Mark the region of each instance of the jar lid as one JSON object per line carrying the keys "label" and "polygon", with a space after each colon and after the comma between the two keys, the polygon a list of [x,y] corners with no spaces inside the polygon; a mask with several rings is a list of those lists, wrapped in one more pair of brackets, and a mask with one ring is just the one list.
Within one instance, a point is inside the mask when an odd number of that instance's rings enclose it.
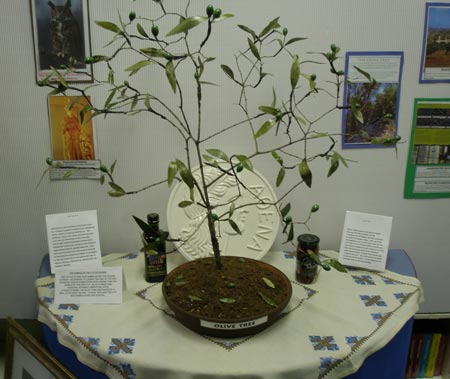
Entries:
{"label": "jar lid", "polygon": [[298,236],[298,244],[307,248],[313,247],[317,245],[320,241],[320,239],[318,236],[311,234],[303,234]]}
{"label": "jar lid", "polygon": [[147,221],[149,224],[152,223],[158,223],[159,221],[159,214],[157,213],[151,213],[147,215]]}

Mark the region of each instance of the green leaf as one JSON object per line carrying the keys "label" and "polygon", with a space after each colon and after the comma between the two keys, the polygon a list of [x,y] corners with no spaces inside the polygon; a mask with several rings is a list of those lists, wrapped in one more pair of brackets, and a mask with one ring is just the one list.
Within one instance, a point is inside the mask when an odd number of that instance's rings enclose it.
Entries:
{"label": "green leaf", "polygon": [[311,188],[312,180],[312,174],[310,170],[306,160],[304,159],[299,165],[299,172],[301,177],[307,186]]}
{"label": "green leaf", "polygon": [[187,32],[189,30],[197,26],[208,19],[208,17],[204,16],[192,16],[194,17],[189,17],[180,21],[180,23],[166,34],[166,37],[181,33]]}
{"label": "green leaf", "polygon": [[258,49],[254,43],[250,38],[248,38],[248,42],[250,50],[257,60],[261,60],[261,58]]}
{"label": "green leaf", "polygon": [[64,78],[60,73],[58,70],[53,67],[51,67],[51,69],[53,72],[57,77],[60,83],[65,87],[67,87],[67,83]]}
{"label": "green leaf", "polygon": [[218,149],[207,149],[206,151],[211,155],[224,161],[228,162],[229,160],[228,156],[222,151]]}
{"label": "green leaf", "polygon": [[178,160],[175,161],[178,168],[178,170],[183,181],[190,189],[193,189],[194,187],[195,180],[192,174],[182,161]]}
{"label": "green leaf", "polygon": [[278,114],[277,113],[280,111],[278,109],[272,106],[259,106],[258,109],[263,112],[267,114],[270,114],[274,116]]}
{"label": "green leaf", "polygon": [[274,107],[275,107],[277,99],[276,92],[275,93],[275,89],[274,87],[272,88],[273,98],[271,106]]}
{"label": "green leaf", "polygon": [[111,191],[108,191],[108,195],[112,197],[121,197],[125,195],[126,195],[126,193],[122,191],[113,190],[109,190]]}
{"label": "green leaf", "polygon": [[203,301],[202,299],[194,295],[188,295],[189,299],[192,301]]}
{"label": "green leaf", "polygon": [[280,17],[278,17],[273,20],[263,29],[259,35],[260,38],[264,36],[270,32],[271,31],[281,26],[280,25],[278,22],[279,18]]}
{"label": "green leaf", "polygon": [[344,266],[338,261],[334,259],[328,259],[330,260],[326,260],[325,262],[335,269],[340,272],[347,272],[347,270],[345,266]]}
{"label": "green leaf", "polygon": [[232,79],[234,80],[234,74],[231,68],[228,66],[224,64],[220,64],[222,65],[220,66],[222,69],[226,74],[228,76]]}
{"label": "green leaf", "polygon": [[262,279],[266,285],[270,288],[275,289],[275,285],[274,284],[270,279],[263,277]]}
{"label": "green leaf", "polygon": [[285,176],[285,168],[283,167],[281,167],[278,173],[276,181],[276,187],[279,187],[283,181]]}
{"label": "green leaf", "polygon": [[173,61],[168,61],[167,65],[166,66],[166,75],[170,84],[171,87],[174,93],[176,93],[177,83]]}
{"label": "green leaf", "polygon": [[193,202],[191,201],[181,201],[178,205],[178,207],[183,208],[185,208],[193,204]]}
{"label": "green leaf", "polygon": [[107,30],[111,31],[115,33],[119,33],[121,31],[119,27],[115,24],[111,22],[107,21],[95,21],[96,24],[101,27]]}
{"label": "green leaf", "polygon": [[135,74],[137,72],[142,68],[146,66],[154,64],[154,62],[147,60],[142,60],[132,65],[125,69],[125,71],[130,71],[130,76]]}
{"label": "green leaf", "polygon": [[146,222],[139,218],[133,215],[132,216],[133,218],[143,232],[149,235],[154,236],[155,234],[155,230],[150,227]]}
{"label": "green leaf", "polygon": [[291,222],[290,227],[288,234],[288,237],[287,241],[292,241],[294,238],[294,227],[292,223]]}
{"label": "green leaf", "polygon": [[144,104],[148,111],[149,110],[151,109],[150,100],[150,96],[148,93],[145,97],[144,102]]}
{"label": "green leaf", "polygon": [[234,17],[234,14],[226,13],[227,14],[222,14],[220,17],[216,18],[214,18],[212,22],[214,23],[222,21],[227,19],[230,18]]}
{"label": "green leaf", "polygon": [[275,125],[276,121],[275,119],[270,119],[264,123],[255,134],[255,138],[258,138],[265,134]]}
{"label": "green leaf", "polygon": [[293,38],[289,40],[285,43],[285,46],[287,46],[291,44],[299,41],[305,40],[308,38],[304,38],[296,37],[297,38]]}
{"label": "green leaf", "polygon": [[352,116],[353,115],[356,119],[356,120],[362,124],[364,124],[364,119],[363,115],[361,111],[357,109],[351,109]]}
{"label": "green leaf", "polygon": [[247,156],[243,155],[237,155],[236,157],[243,166],[245,168],[249,170],[249,171],[253,171],[253,166],[251,162],[248,158]]}
{"label": "green leaf", "polygon": [[314,261],[319,265],[322,265],[322,263],[318,255],[313,251],[309,249],[307,249],[308,256],[309,255],[312,259]]}
{"label": "green leaf", "polygon": [[257,39],[257,35],[256,34],[253,30],[248,27],[244,25],[237,25],[239,28],[248,33],[252,36],[255,41]]}
{"label": "green leaf", "polygon": [[144,29],[140,23],[137,23],[137,30],[140,35],[146,38],[149,38],[148,34],[146,33]]}
{"label": "green leaf", "polygon": [[64,178],[68,178],[74,174],[79,170],[78,168],[74,168],[66,172],[63,176]]}
{"label": "green leaf", "polygon": [[229,303],[227,304],[235,303],[236,301],[235,299],[231,298],[220,298],[219,301],[223,303]]}
{"label": "green leaf", "polygon": [[295,89],[298,83],[298,82],[300,75],[300,70],[299,59],[298,55],[295,55],[291,66],[290,76],[290,80],[292,89]]}
{"label": "green leaf", "polygon": [[110,93],[106,101],[105,102],[104,107],[107,108],[108,108],[108,107],[113,99],[117,91],[117,90],[115,87]]}
{"label": "green leaf", "polygon": [[339,159],[337,154],[335,153],[332,158],[330,167],[328,172],[327,177],[329,177],[338,169],[339,165]]}
{"label": "green leaf", "polygon": [[282,166],[283,164],[283,159],[278,155],[276,151],[272,151],[271,154],[272,156],[277,162],[278,163]]}
{"label": "green leaf", "polygon": [[133,111],[137,104],[139,99],[136,95],[133,99],[133,100],[130,107],[130,112]]}
{"label": "green leaf", "polygon": [[231,218],[234,213],[235,209],[235,204],[234,202],[230,204],[229,211],[229,217]]}
{"label": "green leaf", "polygon": [[356,66],[353,66],[355,69],[365,77],[367,78],[370,83],[372,80],[372,78],[370,74],[360,68]]}
{"label": "green leaf", "polygon": [[173,161],[169,163],[168,170],[168,184],[169,188],[171,186],[176,175],[178,171],[178,165],[176,164],[177,163]]}
{"label": "green leaf", "polygon": [[283,218],[287,216],[291,209],[291,205],[292,204],[288,203],[280,210],[281,215]]}
{"label": "green leaf", "polygon": [[160,49],[152,48],[143,48],[139,50],[147,55],[152,57],[156,57],[165,58],[167,54],[166,52]]}
{"label": "green leaf", "polygon": [[268,304],[273,307],[277,307],[277,304],[271,299],[265,295],[261,292],[258,292],[259,296]]}
{"label": "green leaf", "polygon": [[242,234],[242,233],[239,227],[232,219],[228,219],[228,221],[233,230],[240,235]]}

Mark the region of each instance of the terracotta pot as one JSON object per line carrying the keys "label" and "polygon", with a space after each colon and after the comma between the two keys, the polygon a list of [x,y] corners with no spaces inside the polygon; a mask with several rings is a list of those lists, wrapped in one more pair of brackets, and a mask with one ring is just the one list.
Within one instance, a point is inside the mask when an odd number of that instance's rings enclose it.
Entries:
{"label": "terracotta pot", "polygon": [[[177,267],[168,274],[163,283],[162,289],[165,300],[170,308],[174,313],[177,320],[186,327],[200,334],[224,338],[235,338],[254,334],[263,330],[270,326],[281,318],[281,313],[287,305],[292,295],[292,287],[290,282],[286,275],[276,268],[264,262],[252,259],[245,258],[246,262],[257,265],[267,271],[278,279],[286,289],[282,299],[277,301],[277,306],[263,313],[257,313],[248,317],[232,318],[225,318],[205,317],[201,315],[192,313],[187,311],[172,301],[168,295],[169,288],[175,281],[190,266],[201,260],[211,260],[211,258],[200,258],[199,260],[187,262]],[[241,259],[238,257],[231,257],[227,256],[222,258],[229,259]],[[213,271],[216,268],[212,267]]]}

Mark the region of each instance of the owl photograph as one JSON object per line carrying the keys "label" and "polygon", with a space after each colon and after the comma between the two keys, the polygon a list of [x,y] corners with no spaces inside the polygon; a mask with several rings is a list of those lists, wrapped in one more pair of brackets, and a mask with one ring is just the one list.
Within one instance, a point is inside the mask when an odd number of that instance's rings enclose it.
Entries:
{"label": "owl photograph", "polygon": [[[87,4],[86,0],[32,0],[33,23],[36,57],[36,67],[38,74],[38,81],[47,75],[52,67],[59,70],[63,67],[69,67],[78,70],[87,70],[84,59],[89,53],[88,41],[89,41]],[[71,80],[71,78],[77,79],[77,75],[72,75],[65,79]]]}

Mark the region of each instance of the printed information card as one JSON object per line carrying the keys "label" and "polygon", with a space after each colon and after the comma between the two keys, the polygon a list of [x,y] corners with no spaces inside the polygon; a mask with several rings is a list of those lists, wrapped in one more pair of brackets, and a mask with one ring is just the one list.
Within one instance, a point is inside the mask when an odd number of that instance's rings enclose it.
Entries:
{"label": "printed information card", "polygon": [[75,304],[79,303],[96,304],[120,304],[122,301],[122,267],[104,267],[102,268],[85,268],[78,270],[58,271],[55,275],[55,303],[62,304]]}
{"label": "printed information card", "polygon": [[370,214],[347,211],[345,219],[344,227],[339,254],[339,262],[344,265],[376,271],[384,271],[386,267],[386,262],[392,224],[392,217]]}
{"label": "printed information card", "polygon": [[68,269],[78,267],[102,267],[97,218],[97,213],[94,209],[93,211],[86,211],[46,215],[46,219],[48,240],[51,272],[55,273],[59,270]]}

